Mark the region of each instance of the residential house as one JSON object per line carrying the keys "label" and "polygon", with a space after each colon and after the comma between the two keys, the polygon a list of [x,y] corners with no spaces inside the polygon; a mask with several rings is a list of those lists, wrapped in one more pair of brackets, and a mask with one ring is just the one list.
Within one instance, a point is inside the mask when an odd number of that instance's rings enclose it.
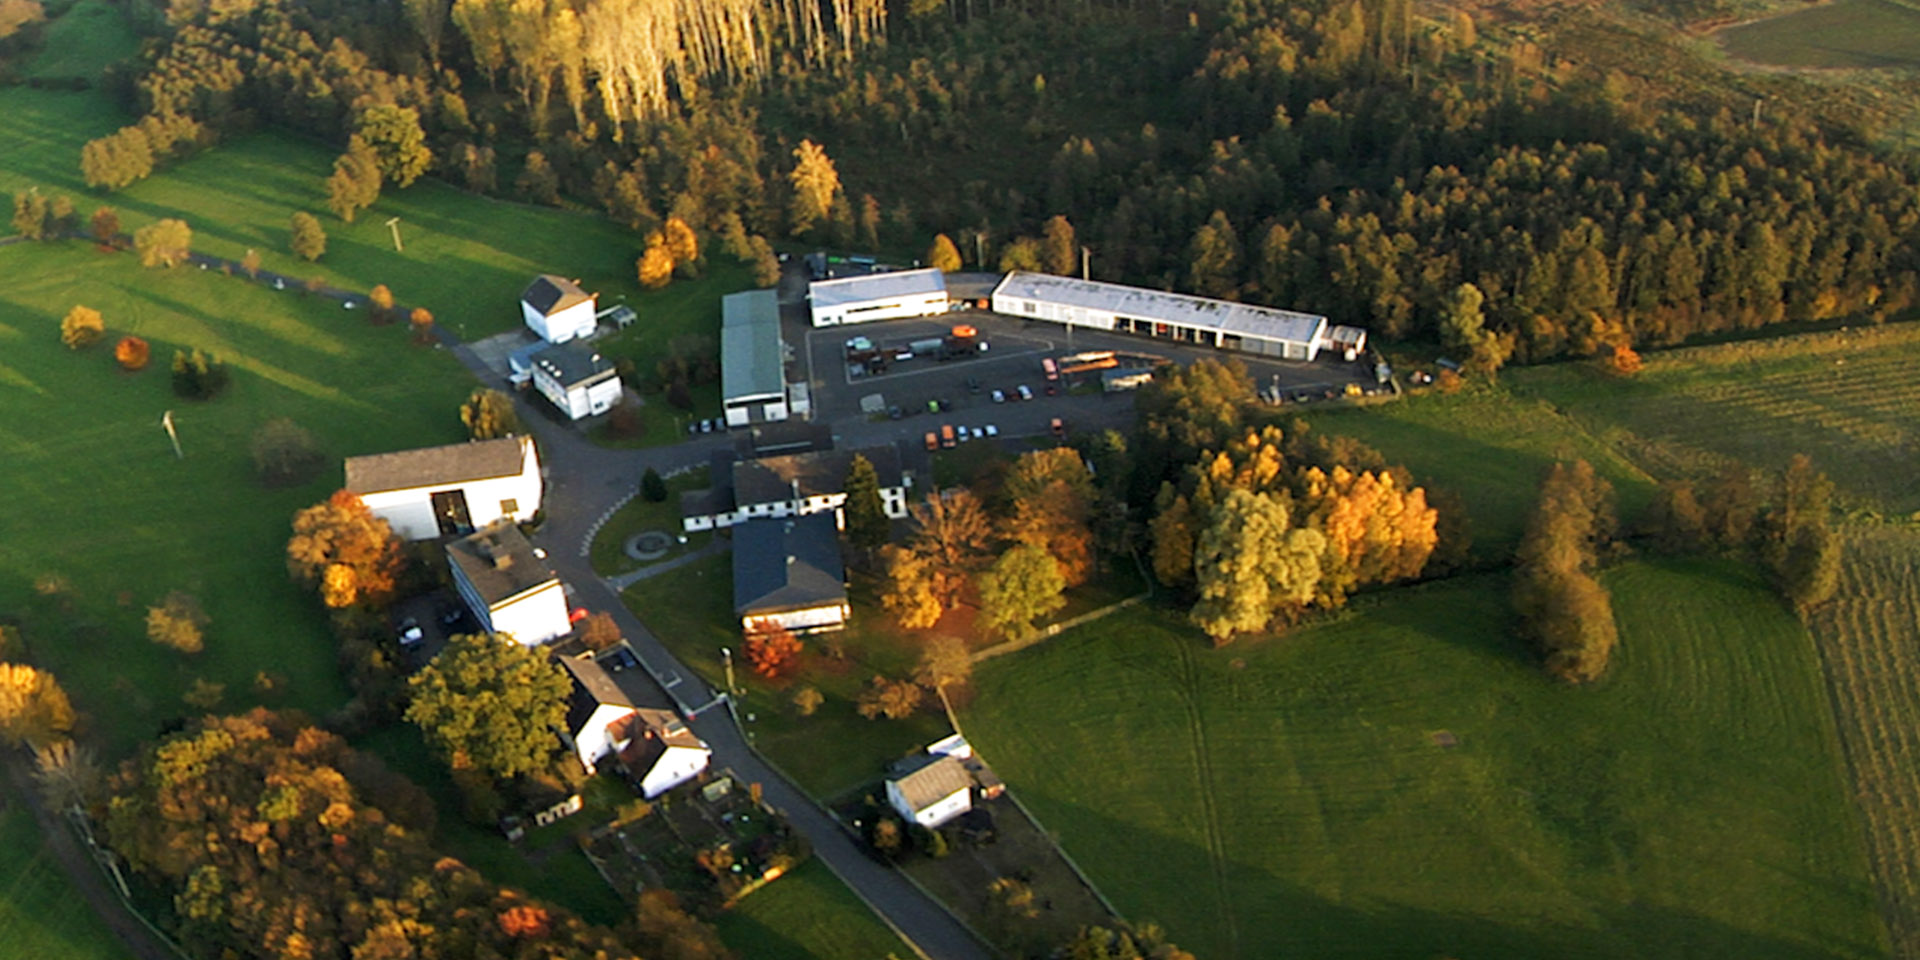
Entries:
{"label": "residential house", "polygon": [[959,760],[953,756],[924,754],[897,763],[885,781],[887,801],[892,808],[908,821],[930,829],[940,826],[971,809],[972,778]]}
{"label": "residential house", "polygon": [[396,536],[409,541],[464,534],[500,520],[525,521],[540,508],[543,486],[538,454],[531,437],[505,438],[347,458],[345,462],[345,489],[359,496],[374,514],[388,521]]}
{"label": "residential house", "polygon": [[614,365],[589,346],[579,343],[565,343],[550,347],[532,355],[532,382],[535,388],[565,415],[574,420],[604,413],[620,401],[624,389]]}
{"label": "residential house", "polygon": [[753,519],[734,527],[732,552],[735,610],[743,631],[754,621],[770,619],[796,634],[841,629],[851,614],[836,526],[832,514],[818,513],[779,519]]}
{"label": "residential house", "polygon": [[514,524],[502,520],[446,546],[456,590],[485,631],[509,635],[525,646],[535,646],[571,633],[569,610],[562,582]]}
{"label": "residential house", "polygon": [[827,450],[728,462],[724,478],[717,462],[711,474],[716,480],[710,490],[682,498],[683,531],[693,532],[731,526],[756,518],[777,518],[833,511],[836,528],[844,526],[845,481],[854,455],[865,456],[874,466],[879,482],[883,510],[889,518],[904,519],[916,473],[925,468],[910,460],[898,443],[855,450]]}
{"label": "residential house", "polygon": [[582,289],[576,281],[550,274],[543,274],[536,277],[522,293],[521,304],[525,325],[548,343],[556,344],[592,334],[596,328],[596,296]]}
{"label": "residential house", "polygon": [[599,656],[585,655],[558,658],[574,682],[564,740],[589,773],[597,772],[600,764],[613,757],[625,768],[642,793],[650,799],[697,776],[708,767],[711,751],[672,710],[664,708],[664,698],[643,672],[633,651],[623,644]]}

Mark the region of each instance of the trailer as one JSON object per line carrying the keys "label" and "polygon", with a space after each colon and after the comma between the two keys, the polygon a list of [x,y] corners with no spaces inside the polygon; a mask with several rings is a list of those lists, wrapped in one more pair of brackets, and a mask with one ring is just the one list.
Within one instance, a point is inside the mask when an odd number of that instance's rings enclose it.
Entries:
{"label": "trailer", "polygon": [[1102,359],[1090,360],[1066,365],[1059,368],[1062,374],[1071,375],[1114,368],[1118,366],[1118,360],[1110,354]]}

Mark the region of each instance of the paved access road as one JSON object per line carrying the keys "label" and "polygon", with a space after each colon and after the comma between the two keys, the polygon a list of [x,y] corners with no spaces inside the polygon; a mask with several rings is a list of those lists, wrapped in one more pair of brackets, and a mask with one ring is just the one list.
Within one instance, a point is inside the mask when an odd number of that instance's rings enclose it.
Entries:
{"label": "paved access road", "polygon": [[[764,788],[764,797],[810,840],[816,855],[923,956],[939,960],[986,960],[995,955],[939,905],[892,868],[869,858],[836,820],[767,764],[746,743],[723,701],[691,670],[679,662],[622,602],[616,590],[593,570],[587,555],[591,532],[608,508],[632,495],[649,466],[661,473],[706,463],[713,451],[732,447],[730,436],[702,434],[674,446],[633,451],[598,448],[570,427],[556,423],[540,412],[523,409],[521,418],[539,442],[548,478],[545,496],[546,523],[533,540],[544,549],[561,580],[573,587],[575,605],[612,613],[623,634],[656,677],[665,678],[670,696],[690,715],[690,726],[713,750],[715,763]],[[498,377],[464,346],[454,346],[455,353],[486,385],[499,386]],[[853,443],[878,442],[899,435],[885,430],[886,424],[861,424]]]}

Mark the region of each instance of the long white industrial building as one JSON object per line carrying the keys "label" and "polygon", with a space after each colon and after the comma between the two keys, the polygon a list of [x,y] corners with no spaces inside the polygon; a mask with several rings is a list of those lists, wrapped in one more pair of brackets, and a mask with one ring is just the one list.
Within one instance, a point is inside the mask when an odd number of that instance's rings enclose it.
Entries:
{"label": "long white industrial building", "polygon": [[1328,321],[1326,317],[1201,297],[1046,274],[1016,271],[1008,274],[991,293],[992,311],[1005,315],[1115,331],[1296,360],[1313,360],[1326,340]]}
{"label": "long white industrial building", "polygon": [[948,311],[949,299],[943,273],[935,267],[915,270],[888,272],[812,282],[809,287],[812,325],[816,327],[934,315]]}

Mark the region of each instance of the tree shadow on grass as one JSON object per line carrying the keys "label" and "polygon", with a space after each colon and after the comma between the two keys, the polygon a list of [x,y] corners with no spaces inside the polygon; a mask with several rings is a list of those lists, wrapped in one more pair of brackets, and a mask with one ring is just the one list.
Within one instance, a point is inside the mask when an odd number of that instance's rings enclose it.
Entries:
{"label": "tree shadow on grass", "polygon": [[[1744,928],[1671,905],[1645,902],[1628,892],[1618,899],[1560,897],[1564,904],[1541,909],[1540,902],[1566,886],[1562,877],[1543,884],[1519,870],[1512,875],[1516,899],[1535,901],[1444,909],[1374,898],[1367,890],[1349,890],[1334,898],[1269,869],[1237,861],[1233,836],[1224,837],[1226,856],[1218,861],[1193,843],[1149,832],[1070,801],[1057,802],[1038,789],[1024,795],[1133,923],[1158,922],[1181,947],[1212,960],[1348,958],[1423,960],[1447,956],[1484,960],[1619,960],[1626,957],[1764,960],[1858,960],[1885,955],[1884,944],[1874,940],[1810,943],[1826,931],[1807,931],[1805,940]],[[1420,882],[1428,867],[1409,851],[1370,850],[1357,846],[1328,854],[1324,887],[1341,887],[1338,863],[1350,856],[1398,860],[1403,873],[1392,889],[1430,894],[1437,900],[1462,898],[1445,875]],[[1754,918],[1766,922],[1765,904],[1755,904]],[[1126,863],[1103,864],[1107,857],[1123,857]]]}

